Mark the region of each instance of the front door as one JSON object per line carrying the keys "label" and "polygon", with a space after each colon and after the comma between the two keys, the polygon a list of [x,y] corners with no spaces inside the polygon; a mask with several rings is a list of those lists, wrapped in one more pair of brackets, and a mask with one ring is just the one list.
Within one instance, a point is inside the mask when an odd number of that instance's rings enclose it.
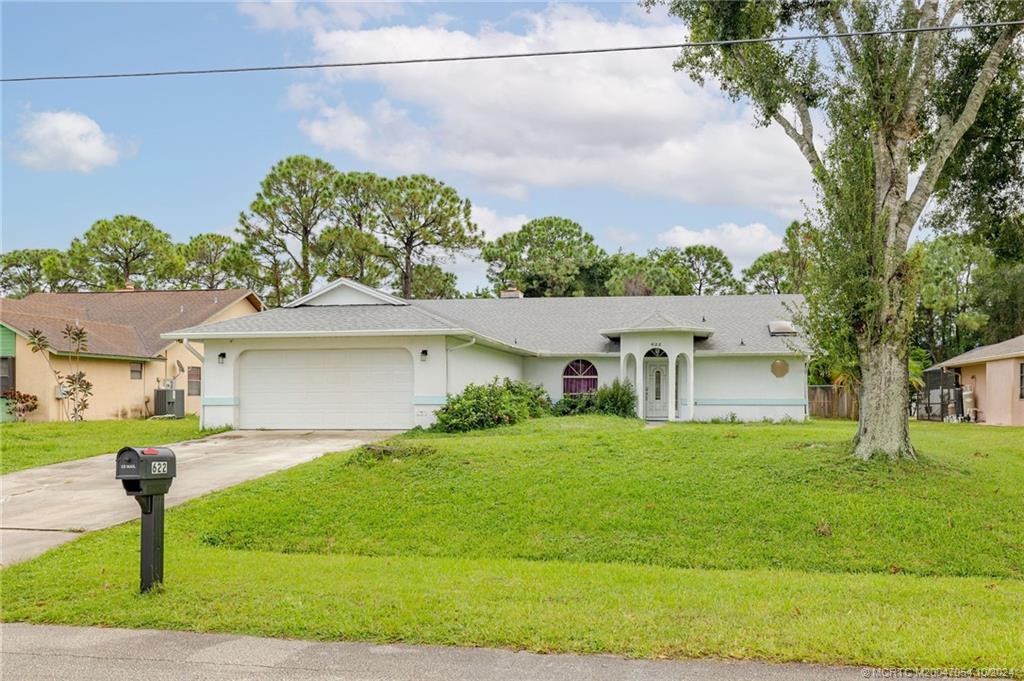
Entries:
{"label": "front door", "polygon": [[644,392],[645,396],[645,419],[668,419],[668,362],[648,359],[645,364]]}

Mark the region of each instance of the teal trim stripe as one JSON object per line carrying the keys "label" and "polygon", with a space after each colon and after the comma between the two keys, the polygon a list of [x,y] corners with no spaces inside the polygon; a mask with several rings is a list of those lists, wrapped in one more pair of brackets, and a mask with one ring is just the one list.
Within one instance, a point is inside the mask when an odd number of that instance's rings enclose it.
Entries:
{"label": "teal trim stripe", "polygon": [[700,398],[695,400],[695,406],[806,406],[806,398]]}
{"label": "teal trim stripe", "polygon": [[202,406],[236,406],[240,403],[237,397],[203,397],[201,401]]}
{"label": "teal trim stripe", "polygon": [[446,396],[437,396],[428,395],[424,396],[413,396],[413,405],[443,405],[446,401]]}

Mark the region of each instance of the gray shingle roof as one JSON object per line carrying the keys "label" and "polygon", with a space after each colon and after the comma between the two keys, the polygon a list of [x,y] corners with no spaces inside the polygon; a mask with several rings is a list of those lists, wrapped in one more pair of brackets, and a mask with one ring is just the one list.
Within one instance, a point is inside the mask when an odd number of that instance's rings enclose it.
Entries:
{"label": "gray shingle roof", "polygon": [[284,335],[323,334],[338,333],[397,331],[451,331],[459,328],[411,305],[368,304],[364,305],[320,306],[303,306],[292,308],[278,308],[247,316],[174,331],[175,335],[199,338],[209,334],[237,334],[241,335],[258,333]]}
{"label": "gray shingle roof", "polygon": [[806,351],[807,347],[800,338],[772,337],[768,330],[768,321],[793,318],[790,309],[803,304],[802,295],[744,295],[730,296],[593,297],[443,300],[413,300],[412,305],[438,314],[460,326],[529,350],[557,354],[618,352],[618,343],[600,335],[604,329],[633,327],[656,315],[673,322],[673,326],[701,325],[713,329],[713,337],[695,342],[695,349],[704,351],[746,353]]}
{"label": "gray shingle roof", "polygon": [[961,366],[978,362],[982,362],[992,358],[1019,355],[1024,355],[1024,335],[1020,335],[1002,342],[979,347],[945,361],[936,366],[942,367],[947,366]]}
{"label": "gray shingle roof", "polygon": [[257,334],[298,336],[412,331],[456,334],[469,331],[530,353],[579,354],[618,352],[619,342],[601,335],[601,330],[645,326],[669,321],[668,326],[701,326],[713,329],[713,337],[695,341],[696,350],[733,353],[784,353],[808,350],[800,338],[770,336],[767,323],[777,319],[792,319],[790,309],[803,304],[803,296],[793,295],[728,296],[604,297],[443,300],[413,300],[407,305],[374,305],[304,306],[270,310],[261,313],[177,331],[173,334],[198,339],[214,334],[223,336]]}

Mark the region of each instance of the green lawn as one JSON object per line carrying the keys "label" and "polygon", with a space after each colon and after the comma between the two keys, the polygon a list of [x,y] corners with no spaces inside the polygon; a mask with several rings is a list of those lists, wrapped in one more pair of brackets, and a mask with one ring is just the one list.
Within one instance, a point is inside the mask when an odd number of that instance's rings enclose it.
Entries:
{"label": "green lawn", "polygon": [[1024,667],[1024,429],[913,423],[912,434],[923,460],[914,464],[856,463],[845,452],[854,425],[838,421],[798,425],[674,424],[646,431],[639,423],[600,416],[538,420],[511,428],[460,435],[412,434],[396,440],[408,448],[379,461],[358,453],[336,454],[193,502],[168,513],[168,583],[160,593],[136,596],[137,523],[93,534],[27,563],[3,570],[4,620],[228,631],[291,637],[504,646],[544,651],[609,652],[637,656],[712,656],[893,666]]}
{"label": "green lawn", "polygon": [[78,422],[0,423],[0,474],[6,474],[14,471],[113,452],[128,444],[154,445],[192,439],[220,431],[199,429],[198,417],[190,416],[180,420],[103,420]]}

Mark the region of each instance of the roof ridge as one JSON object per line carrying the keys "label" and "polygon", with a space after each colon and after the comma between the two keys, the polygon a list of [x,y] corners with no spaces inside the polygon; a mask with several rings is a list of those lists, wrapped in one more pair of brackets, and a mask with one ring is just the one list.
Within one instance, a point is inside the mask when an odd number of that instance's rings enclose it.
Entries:
{"label": "roof ridge", "polygon": [[417,304],[422,301],[415,299],[409,299],[410,306],[418,312],[434,319],[440,322],[451,325],[453,329],[463,328],[465,325],[448,318],[429,310],[424,309]]}

